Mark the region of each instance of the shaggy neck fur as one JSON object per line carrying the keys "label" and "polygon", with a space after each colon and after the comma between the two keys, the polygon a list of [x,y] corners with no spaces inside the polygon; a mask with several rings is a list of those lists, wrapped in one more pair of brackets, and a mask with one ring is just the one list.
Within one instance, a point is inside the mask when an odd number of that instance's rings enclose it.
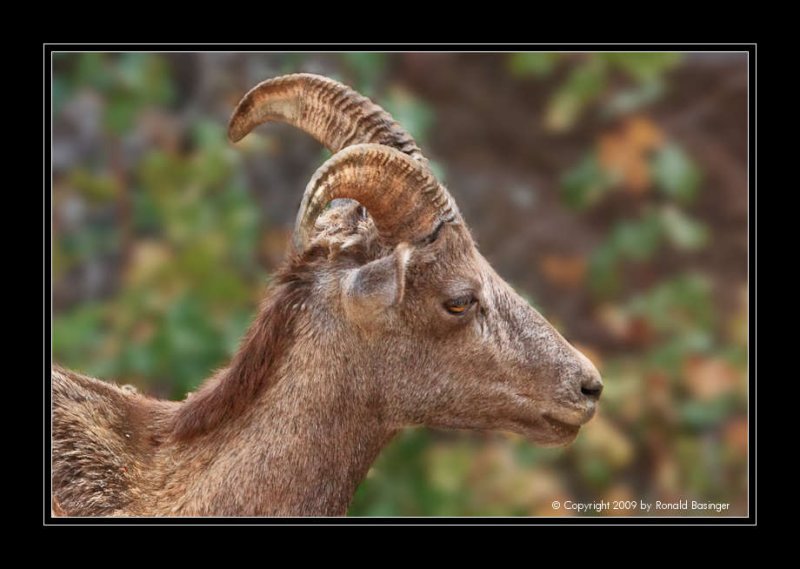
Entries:
{"label": "shaggy neck fur", "polygon": [[[394,430],[382,422],[374,396],[363,388],[375,382],[359,376],[366,367],[342,355],[342,347],[335,329],[316,339],[314,352],[291,350],[297,329],[306,327],[309,318],[316,318],[317,309],[309,309],[309,282],[303,276],[313,274],[297,268],[314,264],[310,261],[297,263],[281,276],[231,364],[176,411],[172,440],[165,448],[181,466],[171,473],[184,475],[182,497],[176,496],[174,513],[196,515],[344,515],[357,486]],[[170,477],[165,477],[166,488],[170,487]],[[303,370],[318,370],[313,376]]]}
{"label": "shaggy neck fur", "polygon": [[314,338],[315,350],[294,349],[294,336],[308,333],[323,307],[312,307],[309,291],[315,264],[314,256],[296,261],[278,277],[230,366],[206,382],[199,391],[180,403],[159,401],[57,368],[53,373],[54,419],[60,430],[54,434],[54,456],[62,457],[54,466],[54,512],[69,515],[120,515],[239,516],[344,515],[356,489],[379,452],[397,431],[381,417],[379,394],[370,391],[371,378],[361,377],[369,367],[350,354],[346,358],[335,326]]}
{"label": "shaggy neck fur", "polygon": [[[289,375],[287,370],[325,369],[317,364],[307,368],[296,361],[298,355],[288,354],[285,363],[255,400],[243,407],[240,415],[222,422],[207,432],[166,445],[160,456],[176,460],[175,468],[164,477],[167,502],[173,504],[172,514],[199,515],[344,515],[356,489],[379,452],[393,433],[365,403],[361,394],[332,376]],[[245,381],[231,374],[242,373],[233,365],[220,381]],[[191,399],[182,410],[192,408]]]}

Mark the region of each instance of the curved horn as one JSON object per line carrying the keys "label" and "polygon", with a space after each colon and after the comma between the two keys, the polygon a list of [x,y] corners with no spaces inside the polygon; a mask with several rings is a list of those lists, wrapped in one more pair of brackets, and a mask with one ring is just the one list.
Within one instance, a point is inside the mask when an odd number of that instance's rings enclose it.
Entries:
{"label": "curved horn", "polygon": [[448,192],[435,178],[428,168],[399,150],[379,144],[358,144],[342,150],[326,161],[315,173],[306,188],[296,222],[294,238],[295,247],[300,251],[305,249],[312,234],[316,219],[330,201],[337,198],[355,199],[369,211],[381,237],[388,243],[415,242],[430,236],[442,222],[452,221],[458,217],[458,211]]}
{"label": "curved horn", "polygon": [[345,85],[328,78],[311,74],[291,74],[263,81],[248,92],[237,106],[229,122],[228,137],[233,142],[237,142],[259,125],[269,121],[285,122],[301,129],[310,134],[334,153],[350,145],[362,143],[376,143],[392,147],[427,165],[427,161],[411,136],[382,108]]}

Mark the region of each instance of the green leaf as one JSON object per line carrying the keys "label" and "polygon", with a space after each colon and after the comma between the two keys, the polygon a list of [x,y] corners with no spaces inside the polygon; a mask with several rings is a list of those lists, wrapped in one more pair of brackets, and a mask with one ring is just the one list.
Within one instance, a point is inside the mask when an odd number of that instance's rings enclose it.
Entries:
{"label": "green leaf", "polygon": [[356,77],[356,88],[366,96],[371,97],[374,95],[375,88],[377,84],[381,79],[387,66],[385,53],[351,52],[342,54],[342,58],[354,73]]}
{"label": "green leaf", "polygon": [[227,147],[227,139],[224,128],[219,122],[200,119],[192,127],[192,138],[197,147],[205,151],[216,151]]}
{"label": "green leaf", "polygon": [[169,75],[169,70],[165,60],[160,56],[153,54],[134,53],[116,54],[89,53],[81,55],[78,61],[75,85],[88,86],[94,89],[102,95],[105,106],[104,119],[104,127],[116,135],[122,135],[129,132],[138,113],[147,105],[161,105],[169,103],[175,94]]}
{"label": "green leaf", "polygon": [[661,219],[665,234],[670,243],[679,249],[688,250],[697,250],[708,244],[709,232],[707,226],[700,222],[692,219],[676,207],[668,206],[663,209],[661,215]]}
{"label": "green leaf", "polygon": [[605,105],[604,114],[607,117],[614,117],[631,113],[640,109],[658,100],[664,94],[664,87],[662,82],[657,80],[645,82],[632,88],[624,90],[612,96],[609,102]]}
{"label": "green leaf", "polygon": [[662,231],[660,220],[657,215],[651,213],[646,215],[640,220],[620,222],[614,229],[610,240],[612,247],[624,257],[633,260],[642,261],[651,258],[661,243]]}
{"label": "green leaf", "polygon": [[172,99],[174,93],[168,66],[165,59],[161,56],[153,54],[130,53],[121,55],[116,67],[119,75],[119,87],[127,90],[143,103],[157,105],[168,104]]}
{"label": "green leaf", "polygon": [[705,331],[695,329],[690,325],[683,327],[687,330],[679,333],[673,332],[671,337],[662,341],[647,353],[645,359],[647,364],[654,369],[667,373],[674,378],[680,375],[687,357],[691,355],[708,352],[713,346],[713,339],[711,334]]}
{"label": "green leaf", "polygon": [[96,174],[82,168],[74,168],[69,175],[69,184],[90,202],[100,204],[106,203],[115,199],[119,193],[119,185],[113,177],[109,173],[100,174]]}
{"label": "green leaf", "polygon": [[608,174],[601,169],[594,153],[589,153],[577,165],[565,173],[561,181],[561,192],[562,198],[566,204],[575,209],[582,210],[587,208],[596,203],[611,189],[612,181]]}
{"label": "green leaf", "polygon": [[659,331],[671,333],[685,333],[691,330],[710,330],[713,323],[713,306],[711,296],[711,286],[707,278],[698,274],[689,273],[681,275],[659,284],[648,291],[632,299],[628,304],[627,309],[630,313],[643,316]]}
{"label": "green leaf", "polygon": [[381,106],[385,109],[418,141],[423,141],[427,139],[427,135],[434,122],[434,112],[426,103],[404,90],[400,89],[392,89],[388,97],[381,100]]}
{"label": "green leaf", "polygon": [[688,203],[696,196],[701,178],[699,169],[680,147],[674,143],[665,145],[654,156],[651,167],[656,185],[662,193],[682,203]]}
{"label": "green leaf", "polygon": [[507,63],[510,73],[517,77],[535,76],[540,78],[548,75],[551,73],[560,57],[557,53],[535,52],[531,53],[518,53],[510,54]]}
{"label": "green leaf", "polygon": [[112,82],[113,78],[108,69],[107,65],[106,54],[94,52],[81,54],[78,61],[75,82],[76,85],[82,85],[91,87],[98,91],[102,92],[106,90]]}
{"label": "green leaf", "polygon": [[573,69],[566,81],[551,98],[546,111],[545,122],[548,128],[558,132],[567,130],[571,128],[589,103],[601,94],[606,85],[607,78],[605,62],[597,58],[590,58]]}
{"label": "green leaf", "polygon": [[598,55],[633,78],[640,81],[650,81],[661,76],[666,72],[675,67],[682,59],[683,55],[679,53],[607,53]]}
{"label": "green leaf", "polygon": [[142,106],[140,102],[133,95],[118,95],[120,96],[110,98],[107,102],[105,111],[104,122],[105,126],[113,133],[119,136],[126,134],[132,129],[134,121]]}
{"label": "green leaf", "polygon": [[591,456],[583,459],[580,463],[580,467],[581,473],[587,482],[592,485],[602,487],[608,485],[613,474],[606,460]]}
{"label": "green leaf", "polygon": [[685,402],[679,407],[679,415],[682,421],[686,426],[697,429],[701,429],[718,426],[735,410],[733,403],[729,398],[721,398],[709,402],[705,402],[693,400]]}
{"label": "green leaf", "polygon": [[87,362],[96,361],[95,354],[103,338],[103,320],[105,312],[103,306],[97,303],[91,303],[80,306],[68,313],[54,317],[52,333],[54,358],[64,365],[81,369],[86,369]]}
{"label": "green leaf", "polygon": [[589,265],[589,284],[594,294],[602,297],[606,297],[610,296],[617,291],[620,286],[618,264],[619,256],[617,252],[609,242],[595,249],[590,258]]}
{"label": "green leaf", "polygon": [[151,195],[139,189],[132,192],[133,216],[133,226],[137,232],[145,233],[155,233],[161,226],[164,222],[161,210],[158,208]]}

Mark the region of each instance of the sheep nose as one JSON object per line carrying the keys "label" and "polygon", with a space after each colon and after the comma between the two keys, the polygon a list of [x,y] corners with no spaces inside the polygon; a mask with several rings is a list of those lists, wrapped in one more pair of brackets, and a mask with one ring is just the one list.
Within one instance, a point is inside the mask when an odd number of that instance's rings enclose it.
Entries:
{"label": "sheep nose", "polygon": [[590,373],[586,373],[581,377],[580,388],[581,394],[588,399],[592,401],[597,401],[602,393],[603,387],[603,383],[599,374],[596,370],[592,370]]}

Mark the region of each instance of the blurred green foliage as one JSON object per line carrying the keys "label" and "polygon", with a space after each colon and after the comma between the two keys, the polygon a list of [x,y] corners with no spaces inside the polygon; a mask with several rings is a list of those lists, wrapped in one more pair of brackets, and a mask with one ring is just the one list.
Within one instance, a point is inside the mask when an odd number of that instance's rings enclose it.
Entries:
{"label": "blurred green foliage", "polygon": [[619,290],[621,278],[619,264],[625,261],[643,262],[652,261],[663,244],[679,249],[690,250],[702,248],[708,241],[708,230],[703,224],[690,218],[683,212],[673,206],[668,205],[657,208],[646,209],[638,218],[631,220],[620,220],[612,230],[607,240],[596,249],[590,258],[590,287],[600,296],[608,296]]}
{"label": "blurred green foliage", "polygon": [[[63,199],[85,200],[88,208],[101,211],[124,190],[134,197],[129,224],[137,238],[123,273],[124,284],[113,298],[78,306],[54,319],[53,348],[56,359],[102,377],[115,377],[163,386],[172,397],[181,397],[232,355],[252,316],[255,292],[267,276],[257,271],[253,256],[259,237],[259,215],[238,174],[238,155],[227,146],[224,131],[219,124],[197,121],[189,132],[193,150],[186,154],[156,148],[146,152],[132,170],[125,189],[104,167],[94,172],[76,166],[68,178]],[[79,57],[71,80],[63,80],[64,96],[88,87],[103,95],[105,120],[112,145],[131,129],[132,123],[146,110],[166,103],[173,88],[163,60],[155,56],[132,54],[113,59],[103,54],[86,54]],[[55,279],[65,269],[119,248],[121,225],[87,225],[74,232],[67,232],[57,238]]]}
{"label": "blurred green foliage", "polygon": [[678,145],[673,143],[666,146],[654,155],[652,165],[653,172],[658,189],[666,195],[682,203],[690,202],[696,195],[701,179],[698,168]]}
{"label": "blurred green foliage", "polygon": [[[697,198],[705,191],[701,167],[679,141],[670,139],[646,112],[647,105],[663,97],[669,74],[684,61],[679,54],[579,54],[523,53],[505,55],[509,82],[530,81],[546,84],[549,94],[544,125],[556,133],[574,129],[594,111],[604,124],[599,139],[588,138],[577,164],[560,173],[560,197],[576,216],[590,216],[615,199],[628,203],[587,258],[586,284],[592,291],[598,320],[625,350],[591,350],[607,384],[600,413],[569,449],[540,449],[515,436],[443,434],[423,429],[405,431],[384,451],[357,492],[351,515],[554,515],[551,500],[676,499],[690,497],[731,501],[737,513],[744,513],[746,470],[746,302],[736,315],[715,313],[713,284],[705,276],[680,265],[668,277],[635,286],[633,276],[658,265],[667,253],[690,255],[710,247],[712,232],[696,211]],[[182,124],[159,119],[156,135],[135,159],[121,164],[114,154],[135,145],[151,116],[169,116],[179,91],[166,58],[153,54],[62,54],[57,56],[53,90],[55,120],[87,92],[101,101],[101,132],[96,154],[71,164],[56,180],[54,206],[59,222],[53,229],[53,275],[56,282],[68,282],[75,272],[99,264],[113,268],[116,278],[112,294],[95,294],[57,310],[53,324],[53,355],[58,363],[101,377],[136,383],[163,396],[181,398],[232,356],[270,277],[258,262],[265,249],[281,248],[285,236],[263,220],[243,172],[242,156],[253,150],[280,152],[271,139],[254,137],[238,152],[228,146],[221,123],[193,118]],[[390,54],[342,53],[333,72],[379,101],[423,144],[437,119],[435,107],[393,82]],[[280,71],[297,72],[314,54],[285,54]],[[445,176],[444,167],[434,162],[438,175]]]}
{"label": "blurred green foliage", "polygon": [[623,75],[630,83],[626,88],[613,94],[605,109],[606,113],[613,115],[630,112],[653,101],[661,94],[665,74],[679,64],[682,58],[681,53],[634,53],[561,54],[541,52],[511,54],[507,60],[511,74],[519,78],[530,76],[540,79],[546,78],[559,69],[566,60],[578,61],[568,71],[566,77],[552,95],[545,113],[545,122],[552,129],[558,131],[568,130],[573,127],[587,108],[607,93],[607,87],[617,74]]}
{"label": "blurred green foliage", "polygon": [[[60,104],[55,107],[56,113],[65,98],[69,96],[70,90],[76,86],[89,87],[102,95],[106,104],[103,122],[109,130],[117,134],[123,134],[131,128],[138,113],[146,106],[168,104],[174,95],[170,81],[165,80],[166,72],[165,61],[160,58],[141,53],[122,54],[117,58],[112,59],[101,53],[88,53],[81,56],[74,74],[65,78],[57,77],[59,97],[55,101]],[[61,53],[58,57],[70,57]]]}
{"label": "blurred green foliage", "polygon": [[[696,195],[700,185],[701,178],[698,168],[676,144],[670,144],[655,153],[649,161],[657,191],[681,204],[690,203]],[[576,166],[565,173],[562,183],[563,196],[566,203],[576,209],[585,209],[599,202],[606,194],[614,189],[619,180],[617,173],[603,169],[595,152],[589,152]]]}

